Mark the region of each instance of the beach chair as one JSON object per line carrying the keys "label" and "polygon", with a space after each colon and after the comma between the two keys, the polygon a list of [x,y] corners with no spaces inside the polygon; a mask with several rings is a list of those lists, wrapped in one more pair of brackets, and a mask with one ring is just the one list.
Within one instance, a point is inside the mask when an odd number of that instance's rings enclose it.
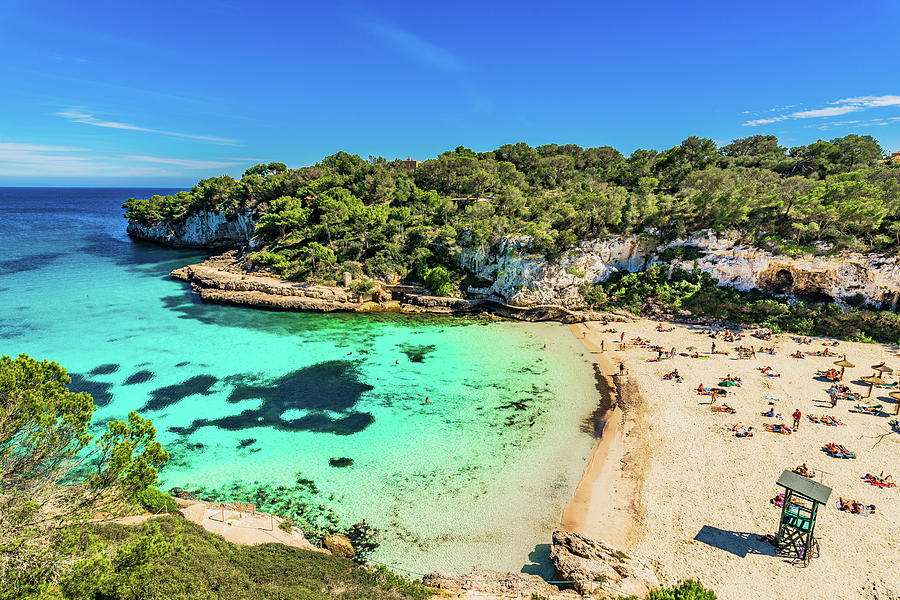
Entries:
{"label": "beach chair", "polygon": [[857,403],[855,406],[856,412],[875,415],[879,414],[883,408],[883,404],[878,404],[866,405]]}

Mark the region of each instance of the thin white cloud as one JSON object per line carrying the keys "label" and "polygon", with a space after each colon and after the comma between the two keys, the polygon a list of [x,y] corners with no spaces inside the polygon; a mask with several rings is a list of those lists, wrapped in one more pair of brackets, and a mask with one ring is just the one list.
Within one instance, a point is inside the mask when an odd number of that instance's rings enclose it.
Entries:
{"label": "thin white cloud", "polygon": [[818,118],[826,118],[864,111],[872,108],[893,107],[900,107],[900,95],[886,95],[884,96],[862,96],[852,97],[830,102],[828,106],[822,108],[798,111],[770,118],[753,119],[746,121],[741,125],[753,127],[788,120]]}
{"label": "thin white cloud", "polygon": [[771,118],[764,118],[747,121],[742,125],[746,126],[756,126],[760,125],[773,123],[781,121],[786,119],[788,117],[775,117]]}
{"label": "thin white cloud", "polygon": [[873,107],[900,106],[900,95],[886,95],[884,96],[862,96],[849,98],[836,101],[830,104],[842,104],[857,105],[863,107]]}
{"label": "thin white cloud", "polygon": [[815,109],[791,113],[787,118],[799,119],[812,118],[818,118],[836,116],[858,111],[863,110],[861,107],[850,105],[844,105],[840,106],[835,106],[819,109]]}
{"label": "thin white cloud", "polygon": [[174,176],[187,171],[209,171],[252,164],[255,160],[239,159],[202,160],[144,155],[110,155],[106,153],[97,153],[89,149],[69,146],[30,143],[0,139],[0,177],[75,177],[79,178],[126,177],[155,177]]}
{"label": "thin white cloud", "polygon": [[406,30],[394,24],[374,16],[367,16],[356,21],[359,25],[373,34],[402,52],[406,56],[447,72],[460,72],[464,70],[464,65],[454,54],[428,40]]}
{"label": "thin white cloud", "polygon": [[213,169],[224,168],[246,164],[247,161],[199,160],[149,156],[145,155],[130,155],[122,157],[123,160],[130,161],[172,165],[186,168],[199,170],[204,169]]}
{"label": "thin white cloud", "polygon": [[105,128],[133,131],[152,133],[175,137],[205,141],[218,144],[234,145],[238,142],[234,139],[197,135],[149,128],[123,122],[109,121],[96,118],[93,114],[87,113],[80,109],[73,108],[68,110],[57,112],[56,115],[74,122]]}

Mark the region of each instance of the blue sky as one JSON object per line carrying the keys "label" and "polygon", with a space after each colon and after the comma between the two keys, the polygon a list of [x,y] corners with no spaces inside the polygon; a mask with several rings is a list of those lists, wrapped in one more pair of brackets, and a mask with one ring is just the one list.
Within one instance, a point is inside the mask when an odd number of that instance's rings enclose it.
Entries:
{"label": "blue sky", "polygon": [[300,167],[341,149],[364,156],[428,158],[459,144],[483,151],[505,143],[611,145],[627,154],[638,147],[667,148],[693,133],[723,143],[753,134],[775,134],[788,146],[855,133],[874,135],[888,151],[900,149],[900,2],[893,0],[857,2],[570,2],[277,2],[187,0],[146,2],[0,0],[0,185],[190,185],[199,178],[224,173],[238,175],[253,163],[276,160]]}

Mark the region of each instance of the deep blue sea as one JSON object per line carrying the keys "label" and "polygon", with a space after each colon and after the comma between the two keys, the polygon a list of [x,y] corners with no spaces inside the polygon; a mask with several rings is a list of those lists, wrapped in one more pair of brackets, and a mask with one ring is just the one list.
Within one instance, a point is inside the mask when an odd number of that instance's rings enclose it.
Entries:
{"label": "deep blue sea", "polygon": [[589,359],[579,341],[562,325],[368,315],[282,313],[201,303],[186,284],[168,278],[171,270],[203,259],[206,254],[134,241],[125,234],[122,201],[176,190],[100,188],[0,188],[0,353],[56,360],[70,371],[73,389],[91,392],[97,405],[95,423],[126,416],[133,409],[152,419],[173,460],[161,473],[160,487],[210,488],[234,483],[272,487],[294,483],[299,473],[315,482],[321,494],[346,523],[365,518],[384,533],[377,559],[411,570],[520,569],[539,555],[578,481],[593,440],[581,425],[597,402]]}

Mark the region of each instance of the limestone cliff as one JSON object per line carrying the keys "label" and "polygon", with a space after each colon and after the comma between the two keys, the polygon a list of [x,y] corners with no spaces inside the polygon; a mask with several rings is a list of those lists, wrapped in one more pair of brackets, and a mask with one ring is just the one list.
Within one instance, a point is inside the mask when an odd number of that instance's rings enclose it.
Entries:
{"label": "limestone cliff", "polygon": [[[610,236],[600,239],[583,241],[554,261],[528,251],[530,239],[523,236],[505,238],[492,250],[460,248],[458,255],[459,266],[480,282],[467,290],[471,296],[490,299],[520,307],[555,304],[570,310],[582,307],[584,303],[579,291],[583,284],[605,281],[614,271],[638,271],[661,261],[660,254],[672,246],[694,246],[698,249],[697,267],[727,285],[743,290],[758,289],[786,296],[863,304],[877,308],[900,309],[900,262],[897,257],[845,253],[834,256],[788,257],[738,243],[735,239],[704,232],[660,245],[649,236]],[[696,265],[693,260],[675,260],[668,264],[690,270]]]}
{"label": "limestone cliff", "polygon": [[224,211],[216,212],[205,211],[191,214],[181,221],[175,223],[163,222],[150,226],[139,223],[133,219],[128,220],[127,233],[136,238],[178,247],[219,248],[232,248],[247,244],[252,237],[257,223],[250,212],[240,212],[229,214]]}

